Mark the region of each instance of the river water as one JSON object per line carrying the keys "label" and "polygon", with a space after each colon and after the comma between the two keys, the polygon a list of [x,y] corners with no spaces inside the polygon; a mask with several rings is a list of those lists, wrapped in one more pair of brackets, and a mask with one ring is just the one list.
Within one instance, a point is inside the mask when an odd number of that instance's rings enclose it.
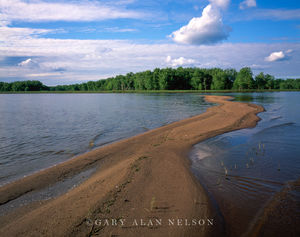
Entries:
{"label": "river water", "polygon": [[[224,134],[207,140],[195,145],[190,154],[193,172],[207,191],[218,213],[224,222],[224,236],[300,236],[300,97],[300,92],[266,92],[264,93],[234,93],[225,95],[232,95],[237,101],[255,103],[263,106],[267,110],[258,116],[262,119],[255,128],[244,129]],[[160,126],[205,112],[212,104],[205,102],[203,97],[199,94],[167,93],[155,94],[0,94],[0,186],[66,160],[100,146],[125,138],[129,137]]]}
{"label": "river water", "polygon": [[271,93],[252,93],[242,94],[236,93],[230,94],[238,101],[255,103],[263,106],[267,111],[257,115],[262,119],[255,128],[245,129],[223,134],[195,145],[191,153],[192,170],[209,193],[219,214],[224,219],[226,236],[300,236],[300,115],[300,92],[273,92]]}
{"label": "river water", "polygon": [[32,173],[64,161],[74,156],[114,141],[129,137],[166,124],[205,112],[211,104],[204,101],[203,97],[198,94],[167,93],[148,94],[143,94],[0,94],[0,186],[6,183],[23,177]]}

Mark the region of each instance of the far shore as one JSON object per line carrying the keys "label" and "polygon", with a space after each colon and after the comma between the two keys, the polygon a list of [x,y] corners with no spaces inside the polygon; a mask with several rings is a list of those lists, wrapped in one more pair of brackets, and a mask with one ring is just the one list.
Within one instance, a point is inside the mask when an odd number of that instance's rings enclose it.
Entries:
{"label": "far shore", "polygon": [[235,90],[229,89],[231,90],[125,90],[93,91],[10,91],[4,92],[6,91],[0,91],[0,94],[87,94],[108,93],[203,93],[209,93],[207,94],[214,93],[253,93],[258,92],[256,93],[271,92],[299,92],[300,90],[300,89],[251,89]]}
{"label": "far shore", "polygon": [[[189,236],[222,236],[225,230],[222,216],[218,215],[204,189],[191,173],[188,155],[193,145],[208,138],[234,130],[250,127],[254,127],[259,120],[258,113],[264,111],[263,107],[253,104],[229,101],[233,97],[205,95],[206,101],[219,104],[208,109],[205,113],[189,118],[104,146],[32,175],[0,187],[0,205],[9,205],[9,202],[27,193],[47,187],[90,168],[97,168],[96,172],[79,186],[56,198],[46,201],[36,202],[15,210],[7,215],[0,217],[0,236],[128,236],[132,237],[149,236],[172,236],[176,237]],[[215,91],[206,91],[211,94]]]}

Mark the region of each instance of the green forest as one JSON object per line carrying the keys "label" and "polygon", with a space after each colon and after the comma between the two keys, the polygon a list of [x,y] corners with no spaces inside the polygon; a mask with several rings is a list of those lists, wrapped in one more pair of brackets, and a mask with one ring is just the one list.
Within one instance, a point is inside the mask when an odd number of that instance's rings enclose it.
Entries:
{"label": "green forest", "polygon": [[40,81],[17,81],[9,83],[5,82],[0,82],[0,92],[39,91],[48,91],[52,92],[59,91],[112,91],[155,90],[233,90],[237,91],[250,90],[300,90],[300,79],[275,79],[273,75],[265,74],[262,72],[255,76],[249,67],[245,67],[238,71],[234,69],[226,69],[214,68],[210,69],[194,68],[187,68],[179,67],[177,68],[167,68],[161,69],[157,68],[152,71],[151,70],[135,73],[130,72],[125,75],[119,75],[110,78],[78,84],[50,86],[43,85]]}

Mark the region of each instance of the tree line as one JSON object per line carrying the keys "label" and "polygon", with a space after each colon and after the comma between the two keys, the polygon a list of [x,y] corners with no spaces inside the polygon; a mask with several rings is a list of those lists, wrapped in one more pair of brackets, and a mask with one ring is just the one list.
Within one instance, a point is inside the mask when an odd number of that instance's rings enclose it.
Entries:
{"label": "tree line", "polygon": [[300,90],[300,79],[275,79],[273,75],[265,74],[262,72],[255,76],[253,75],[252,71],[249,67],[245,67],[238,71],[234,69],[226,69],[214,68],[210,69],[194,68],[187,68],[179,67],[177,68],[167,68],[161,69],[157,68],[152,71],[149,70],[141,72],[135,73],[130,72],[125,75],[119,75],[105,79],[96,81],[91,81],[79,84],[48,86],[44,85],[39,81],[19,81],[8,83],[4,82],[0,82],[0,91],[4,92],[31,91],[107,91],[118,90],[122,91],[133,90],[249,90],[280,89],[285,90],[296,89]]}

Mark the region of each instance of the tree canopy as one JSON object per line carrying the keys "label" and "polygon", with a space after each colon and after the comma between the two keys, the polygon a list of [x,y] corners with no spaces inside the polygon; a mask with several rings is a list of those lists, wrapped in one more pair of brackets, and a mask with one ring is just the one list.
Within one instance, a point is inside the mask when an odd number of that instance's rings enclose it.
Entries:
{"label": "tree canopy", "polygon": [[17,81],[9,83],[5,82],[0,82],[0,91],[4,92],[35,91],[105,91],[118,90],[122,91],[135,90],[231,90],[260,89],[300,89],[300,79],[276,79],[272,76],[268,74],[260,73],[254,77],[250,67],[244,67],[238,72],[234,69],[227,69],[213,68],[209,69],[201,68],[187,68],[179,67],[177,68],[165,68],[163,69],[157,68],[152,71],[149,70],[141,72],[135,73],[130,72],[125,75],[119,75],[109,78],[96,81],[89,81],[85,83],[78,84],[50,86],[43,85],[40,81]]}

